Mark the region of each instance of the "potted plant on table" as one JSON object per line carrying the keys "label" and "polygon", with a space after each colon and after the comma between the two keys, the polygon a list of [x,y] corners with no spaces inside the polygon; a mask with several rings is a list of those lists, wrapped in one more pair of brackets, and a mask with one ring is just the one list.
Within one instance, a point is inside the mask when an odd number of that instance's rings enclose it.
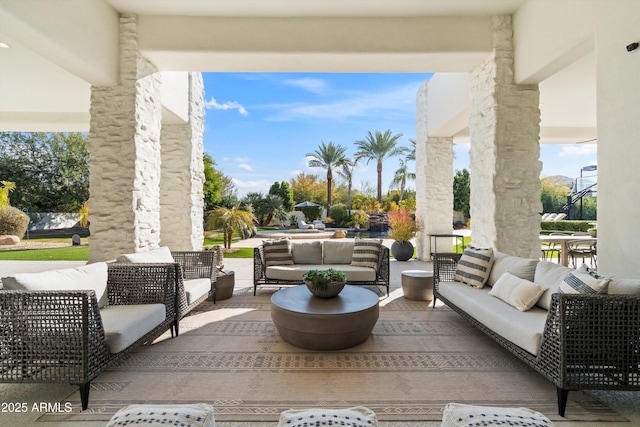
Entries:
{"label": "potted plant on table", "polygon": [[335,297],[341,292],[345,285],[347,277],[346,273],[332,269],[326,270],[310,270],[303,276],[303,280],[309,290],[314,296],[324,298]]}
{"label": "potted plant on table", "polygon": [[389,237],[395,240],[390,249],[392,254],[397,261],[406,261],[413,257],[414,247],[410,240],[421,228],[420,222],[414,219],[409,211],[405,209],[400,209],[388,213],[389,225],[390,223]]}

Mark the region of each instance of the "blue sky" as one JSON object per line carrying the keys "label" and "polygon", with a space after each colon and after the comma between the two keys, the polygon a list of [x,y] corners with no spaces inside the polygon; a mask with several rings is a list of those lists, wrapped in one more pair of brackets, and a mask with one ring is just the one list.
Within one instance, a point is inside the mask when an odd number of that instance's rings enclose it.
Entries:
{"label": "blue sky", "polygon": [[[322,141],[335,143],[347,147],[347,156],[354,156],[355,150],[354,141],[365,139],[368,131],[385,131],[389,129],[394,133],[402,133],[399,143],[408,147],[410,138],[415,140],[415,103],[416,93],[420,85],[431,76],[425,73],[386,74],[276,73],[204,73],[206,115],[204,141],[205,149],[216,161],[218,169],[233,179],[240,197],[255,190],[266,194],[273,181],[288,181],[301,172],[325,176],[326,170],[308,167],[305,155],[316,150]],[[541,158],[544,164],[542,176],[554,175],[579,176],[581,167],[596,163],[596,145],[542,145]],[[375,162],[360,165],[354,175],[354,188],[360,188],[366,181],[375,187],[376,179]],[[454,170],[469,167],[468,144],[455,144]],[[399,165],[397,157],[386,161],[383,168],[383,192],[387,191],[394,172]]]}

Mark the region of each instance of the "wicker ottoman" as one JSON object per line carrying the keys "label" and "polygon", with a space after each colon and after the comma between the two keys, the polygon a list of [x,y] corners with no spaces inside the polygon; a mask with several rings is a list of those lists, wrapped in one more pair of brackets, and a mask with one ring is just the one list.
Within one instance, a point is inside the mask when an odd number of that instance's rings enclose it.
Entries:
{"label": "wicker ottoman", "polygon": [[429,301],[433,300],[433,271],[417,270],[406,270],[401,273],[401,283],[404,297],[411,300],[424,301]]}
{"label": "wicker ottoman", "polygon": [[146,425],[150,426],[157,425],[179,426],[190,427],[215,427],[214,410],[210,404],[200,403],[194,404],[172,404],[164,405],[142,404],[136,404],[127,406],[119,410],[108,422],[107,427],[111,427],[129,425]]}
{"label": "wicker ottoman", "polygon": [[554,424],[545,416],[541,413],[527,408],[512,408],[475,406],[457,403],[448,403],[444,409],[441,427],[468,427],[498,425],[538,427],[549,427]]}

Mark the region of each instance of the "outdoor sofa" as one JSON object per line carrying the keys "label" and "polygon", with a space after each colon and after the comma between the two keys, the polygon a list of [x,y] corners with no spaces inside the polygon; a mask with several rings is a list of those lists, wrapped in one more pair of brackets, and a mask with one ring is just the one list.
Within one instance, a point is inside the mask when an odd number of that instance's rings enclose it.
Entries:
{"label": "outdoor sofa", "polygon": [[575,270],[549,262],[522,258],[491,251],[468,248],[463,255],[447,253],[434,253],[434,300],[439,299],[468,320],[555,385],[557,389],[559,415],[564,416],[569,391],[593,389],[640,390],[640,279],[627,279],[616,277],[601,277],[585,266]]}
{"label": "outdoor sofa", "polygon": [[259,285],[299,285],[303,283],[303,275],[312,269],[325,270],[332,268],[347,273],[347,284],[356,285],[384,286],[388,296],[389,292],[389,249],[383,245],[381,241],[376,239],[361,239],[349,240],[341,239],[319,240],[300,242],[286,239],[268,240],[254,249],[254,281],[254,296]]}
{"label": "outdoor sofa", "polygon": [[0,382],[13,383],[64,383],[77,384],[80,390],[82,409],[87,409],[91,381],[107,368],[115,364],[140,345],[151,342],[174,325],[176,321],[176,276],[179,267],[175,263],[133,264],[99,262],[80,267],[34,273],[23,273],[1,279],[4,289],[0,290]]}

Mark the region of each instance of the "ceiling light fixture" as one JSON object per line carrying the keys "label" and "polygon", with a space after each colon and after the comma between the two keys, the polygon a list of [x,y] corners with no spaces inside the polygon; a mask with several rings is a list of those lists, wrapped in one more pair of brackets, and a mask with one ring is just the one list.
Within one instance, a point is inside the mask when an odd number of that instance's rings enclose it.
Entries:
{"label": "ceiling light fixture", "polygon": [[0,43],[0,48],[9,48],[9,45],[5,43],[1,42]]}

